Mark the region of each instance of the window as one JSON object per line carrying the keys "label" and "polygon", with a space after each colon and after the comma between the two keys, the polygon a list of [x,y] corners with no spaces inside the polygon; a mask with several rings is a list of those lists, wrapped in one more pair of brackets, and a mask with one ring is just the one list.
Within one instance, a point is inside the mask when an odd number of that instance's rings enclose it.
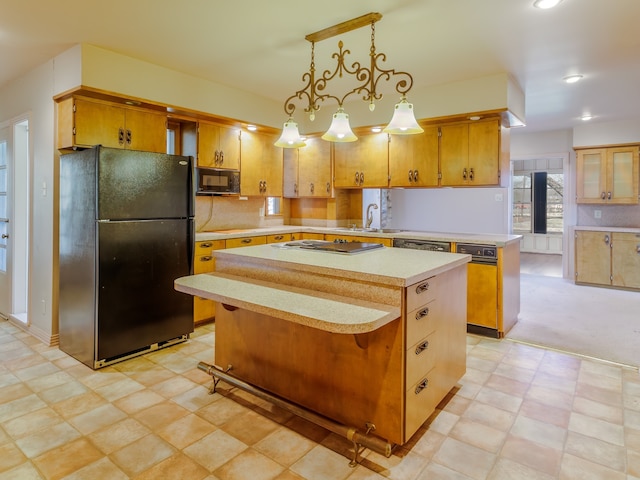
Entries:
{"label": "window", "polygon": [[562,173],[542,171],[514,171],[512,179],[513,191],[513,233],[518,233],[563,234],[563,201],[564,177]]}
{"label": "window", "polygon": [[267,197],[266,202],[266,207],[265,211],[267,216],[277,215],[281,215],[281,197]]}

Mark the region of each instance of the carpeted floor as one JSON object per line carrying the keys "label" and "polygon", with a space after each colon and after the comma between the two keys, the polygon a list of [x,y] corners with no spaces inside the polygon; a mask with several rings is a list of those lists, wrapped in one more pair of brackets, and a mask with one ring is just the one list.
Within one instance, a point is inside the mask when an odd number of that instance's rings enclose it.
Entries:
{"label": "carpeted floor", "polygon": [[640,292],[635,292],[605,288],[575,285],[572,281],[563,278],[525,274],[521,274],[521,308],[518,322],[506,335],[507,339],[555,349],[639,368],[640,364]]}

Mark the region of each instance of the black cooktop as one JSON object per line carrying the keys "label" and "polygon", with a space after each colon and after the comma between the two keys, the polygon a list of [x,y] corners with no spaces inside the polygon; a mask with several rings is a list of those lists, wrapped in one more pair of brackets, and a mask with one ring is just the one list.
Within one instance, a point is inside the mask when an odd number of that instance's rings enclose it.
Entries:
{"label": "black cooktop", "polygon": [[363,242],[338,242],[316,241],[303,240],[299,242],[284,244],[288,246],[304,249],[342,253],[357,253],[383,247],[383,244],[379,243]]}

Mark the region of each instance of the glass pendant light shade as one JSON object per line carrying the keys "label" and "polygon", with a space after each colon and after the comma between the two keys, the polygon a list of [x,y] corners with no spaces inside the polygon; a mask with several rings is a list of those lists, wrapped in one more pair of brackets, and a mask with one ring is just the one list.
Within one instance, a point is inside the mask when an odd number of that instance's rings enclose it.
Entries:
{"label": "glass pendant light shade", "polygon": [[327,141],[336,142],[352,142],[357,140],[357,136],[352,132],[349,122],[349,116],[344,111],[341,106],[334,115],[329,129],[321,138]]}
{"label": "glass pendant light shade", "polygon": [[284,124],[282,133],[280,137],[274,144],[275,146],[285,148],[297,148],[306,146],[306,144],[300,136],[297,123],[290,117]]}
{"label": "glass pendant light shade", "polygon": [[421,133],[425,130],[417,123],[413,109],[413,105],[407,102],[406,97],[403,96],[398,104],[396,104],[393,116],[388,126],[383,131],[390,134],[416,134]]}

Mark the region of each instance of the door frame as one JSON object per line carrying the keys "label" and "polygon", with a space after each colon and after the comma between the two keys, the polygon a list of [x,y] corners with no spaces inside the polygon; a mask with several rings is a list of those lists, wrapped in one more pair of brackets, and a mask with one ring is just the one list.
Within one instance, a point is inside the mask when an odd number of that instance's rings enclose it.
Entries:
{"label": "door frame", "polygon": [[1,313],[10,320],[15,321],[24,326],[29,326],[28,304],[29,284],[29,261],[31,249],[31,228],[33,215],[31,200],[31,191],[33,164],[32,136],[29,132],[32,117],[28,113],[0,123],[0,130],[8,129],[7,141],[8,169],[8,196],[7,200],[9,224],[10,244],[7,249],[7,279],[10,291],[7,310]]}
{"label": "door frame", "polygon": [[[514,171],[514,161],[522,160],[526,161],[537,160],[562,159],[562,169],[564,177],[563,216],[562,253],[563,278],[570,278],[571,274],[573,253],[573,227],[576,223],[577,210],[575,202],[575,168],[571,165],[575,165],[575,161],[571,162],[572,152],[562,152],[558,153],[548,153],[521,155],[512,155],[510,161],[511,176]],[[509,215],[510,223],[510,232],[512,233],[513,226],[511,221],[513,213],[513,204],[512,193],[513,183],[511,180],[509,189],[510,189]]]}

